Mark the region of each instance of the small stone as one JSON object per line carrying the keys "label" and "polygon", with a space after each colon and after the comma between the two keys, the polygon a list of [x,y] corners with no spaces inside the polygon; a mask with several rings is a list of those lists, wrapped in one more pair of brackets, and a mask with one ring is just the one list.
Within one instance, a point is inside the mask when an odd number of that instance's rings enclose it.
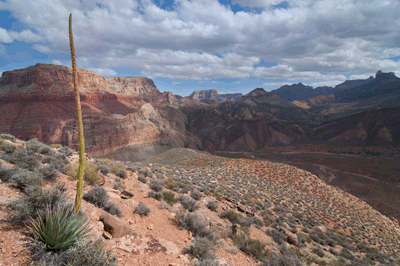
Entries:
{"label": "small stone", "polygon": [[146,228],[149,230],[153,230],[153,225],[151,224]]}
{"label": "small stone", "polygon": [[103,235],[104,238],[109,240],[112,239],[112,235],[109,233],[105,231],[104,231],[102,235]]}

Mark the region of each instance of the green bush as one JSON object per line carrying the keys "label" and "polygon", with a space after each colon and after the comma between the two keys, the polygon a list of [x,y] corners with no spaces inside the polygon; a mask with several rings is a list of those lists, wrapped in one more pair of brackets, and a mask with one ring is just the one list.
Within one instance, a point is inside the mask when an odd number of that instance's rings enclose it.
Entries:
{"label": "green bush", "polygon": [[211,260],[215,259],[215,254],[213,251],[214,247],[214,243],[209,240],[208,238],[200,237],[196,237],[194,242],[190,247],[189,253],[201,261],[206,260]]}
{"label": "green bush", "polygon": [[117,266],[117,259],[112,254],[111,250],[105,250],[104,244],[100,239],[93,242],[90,238],[79,238],[71,247],[64,251],[54,252],[49,252],[45,244],[39,241],[35,240],[30,243],[29,248],[31,256],[37,263],[34,265],[43,266],[43,265],[50,266],[73,266],[77,265],[88,266]]}
{"label": "green bush", "polygon": [[224,219],[226,218],[227,219],[233,224],[238,224],[243,217],[242,215],[238,213],[231,209],[227,209],[229,210],[225,210],[220,213],[220,217]]}
{"label": "green bush", "polygon": [[48,155],[46,156],[42,159],[42,163],[46,163],[53,166],[56,170],[61,171],[64,167],[65,165],[69,164],[69,161],[65,155],[61,153],[56,153],[56,154],[49,156]]}
{"label": "green bush", "polygon": [[113,188],[117,190],[121,191],[125,190],[126,186],[125,187],[125,182],[122,180],[118,178],[115,178],[114,180],[115,182]]}
{"label": "green bush", "polygon": [[54,153],[50,147],[50,146],[44,144],[40,142],[36,139],[32,139],[26,142],[26,150],[28,154],[38,153],[43,154],[52,154]]}
{"label": "green bush", "polygon": [[9,182],[9,180],[16,172],[21,171],[21,169],[15,168],[2,168],[0,162],[0,180],[3,182]]}
{"label": "green bush", "polygon": [[197,191],[192,191],[190,195],[192,198],[196,200],[200,200],[202,197],[202,193],[201,193]]}
{"label": "green bush", "polygon": [[77,238],[83,238],[87,236],[91,229],[87,220],[87,218],[82,212],[75,213],[73,208],[70,206],[64,206],[52,209],[48,206],[46,210],[45,216],[43,219],[40,215],[37,220],[30,220],[28,227],[32,230],[34,237],[45,244],[50,250],[62,251],[67,249],[76,243]]}
{"label": "green bush", "polygon": [[269,256],[264,260],[262,264],[258,265],[259,266],[274,266],[279,265],[286,266],[305,265],[303,261],[297,255],[295,250],[291,248],[287,249],[282,246],[279,249],[279,253],[274,253]]}
{"label": "green bush", "polygon": [[267,254],[265,250],[264,250],[266,245],[258,240],[257,239],[253,239],[248,236],[247,235],[242,233],[243,234],[233,234],[232,233],[231,238],[234,243],[240,250],[249,255],[254,257],[259,260],[263,259]]}
{"label": "green bush", "polygon": [[128,177],[127,172],[123,169],[116,171],[115,174],[116,175],[121,178],[123,179],[127,179]]}
{"label": "green bush", "polygon": [[93,204],[97,207],[102,208],[107,204],[109,197],[105,189],[101,187],[96,186],[83,195],[83,198],[84,200]]}
{"label": "green bush", "polygon": [[37,167],[39,166],[38,159],[38,157],[34,155],[29,155],[26,150],[20,147],[16,149],[16,150],[12,155],[11,160],[8,162],[12,163],[21,168],[27,169],[31,171],[32,171]]}
{"label": "green bush", "polygon": [[147,183],[148,179],[142,174],[138,174],[138,180],[143,183]]}
{"label": "green bush", "polygon": [[41,176],[46,181],[53,181],[55,180],[57,176],[57,172],[56,168],[52,165],[44,165],[46,166],[39,167],[37,170],[37,174]]}
{"label": "green bush", "polygon": [[39,187],[43,184],[43,180],[42,176],[37,173],[32,173],[26,170],[22,169],[18,169],[10,178],[8,182],[13,184],[13,185],[19,189],[24,192],[29,188],[35,187]]}
{"label": "green bush", "polygon": [[67,146],[65,146],[61,147],[58,151],[59,153],[63,154],[68,157],[72,156],[74,152]]}
{"label": "green bush", "polygon": [[12,144],[5,141],[0,141],[0,150],[2,150],[6,153],[10,154],[14,152],[16,149],[15,145]]}
{"label": "green bush", "polygon": [[163,198],[163,194],[160,192],[155,192],[151,190],[151,191],[148,192],[148,197],[150,197],[155,199],[159,201],[161,201]]}
{"label": "green bush", "polygon": [[160,192],[163,188],[163,182],[159,180],[153,179],[152,181],[151,179],[150,185],[149,185],[152,190],[156,192]]}
{"label": "green bush", "polygon": [[14,142],[16,141],[16,137],[12,135],[8,134],[0,134],[0,139],[9,140],[13,142]]}
{"label": "green bush", "polygon": [[147,206],[141,202],[140,202],[138,206],[135,208],[134,213],[139,214],[141,216],[147,216],[151,211],[151,209]]}
{"label": "green bush", "polygon": [[[100,179],[98,174],[99,172],[99,167],[95,164],[91,162],[87,161],[85,161],[84,174],[83,179],[90,185],[94,186],[99,185]],[[79,164],[77,163],[66,169],[65,174],[75,179],[76,180],[78,176]]]}
{"label": "green bush", "polygon": [[107,202],[104,206],[103,209],[107,212],[113,215],[115,215],[119,217],[123,217],[122,211],[121,211],[117,205],[111,202]]}
{"label": "green bush", "polygon": [[177,214],[176,212],[176,220],[178,225],[182,228],[192,232],[194,237],[203,237],[207,238],[212,241],[216,241],[219,237],[215,234],[214,230],[207,228],[207,226],[202,220],[202,219],[194,214],[188,213],[186,214],[182,212],[178,212]]}
{"label": "green bush", "polygon": [[164,191],[162,192],[164,200],[170,205],[172,206],[173,205],[178,202],[178,199],[175,198],[175,194],[172,192],[168,191]]}
{"label": "green bush", "polygon": [[36,220],[38,216],[44,217],[46,210],[47,206],[51,206],[56,209],[59,206],[65,205],[66,201],[66,195],[65,197],[66,187],[62,184],[54,187],[50,190],[39,187],[28,188],[25,194],[16,200],[8,204],[7,207],[10,211],[7,218],[11,223],[18,224],[25,223],[31,220]]}
{"label": "green bush", "polygon": [[218,203],[214,201],[209,201],[206,206],[206,207],[212,211],[216,212],[218,208]]}
{"label": "green bush", "polygon": [[182,195],[180,195],[178,199],[184,208],[188,210],[190,212],[192,212],[200,208],[200,206],[195,202],[197,201],[192,200],[189,198]]}

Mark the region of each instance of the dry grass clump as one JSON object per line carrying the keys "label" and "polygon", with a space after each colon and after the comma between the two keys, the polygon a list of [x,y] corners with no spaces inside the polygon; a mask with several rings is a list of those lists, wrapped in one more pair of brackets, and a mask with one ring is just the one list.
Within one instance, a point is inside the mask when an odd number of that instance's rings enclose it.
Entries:
{"label": "dry grass clump", "polygon": [[[92,186],[99,185],[100,181],[99,174],[100,168],[96,164],[89,161],[85,162],[84,175],[83,177],[86,182]],[[78,165],[77,163],[72,165],[65,170],[65,174],[71,177],[76,180],[77,180],[78,175],[79,163]]]}

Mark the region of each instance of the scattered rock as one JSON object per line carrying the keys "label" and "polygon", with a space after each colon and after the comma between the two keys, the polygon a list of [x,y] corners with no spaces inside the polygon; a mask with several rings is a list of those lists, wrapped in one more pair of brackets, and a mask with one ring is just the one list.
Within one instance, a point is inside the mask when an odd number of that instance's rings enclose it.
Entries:
{"label": "scattered rock", "polygon": [[153,230],[153,225],[151,223],[147,228],[147,229],[152,230]]}
{"label": "scattered rock", "polygon": [[104,238],[109,240],[112,239],[112,235],[105,231],[104,231],[102,235],[103,235]]}
{"label": "scattered rock", "polygon": [[161,245],[166,248],[166,254],[173,254],[178,255],[180,252],[176,245],[169,241],[161,238],[157,238]]}
{"label": "scattered rock", "polygon": [[103,211],[100,217],[100,221],[103,222],[104,226],[104,230],[112,235],[113,238],[119,238],[123,236],[128,235],[133,233],[133,229],[131,228],[122,221],[108,213],[104,212]]}
{"label": "scattered rock", "polygon": [[128,191],[125,190],[121,192],[121,198],[125,199],[129,199],[133,197],[134,196],[133,193],[132,193]]}

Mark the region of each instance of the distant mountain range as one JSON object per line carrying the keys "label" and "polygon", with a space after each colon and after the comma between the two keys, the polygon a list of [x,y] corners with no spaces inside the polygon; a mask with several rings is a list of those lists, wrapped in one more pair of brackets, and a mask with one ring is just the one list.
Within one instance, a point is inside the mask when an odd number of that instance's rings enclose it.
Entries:
{"label": "distant mountain range", "polygon": [[289,85],[285,85],[275,90],[271,91],[283,98],[291,101],[314,97],[322,95],[336,94],[334,93],[347,89],[351,89],[358,86],[366,84],[374,80],[374,79],[371,75],[368,79],[362,80],[364,79],[356,80],[347,80],[344,82],[339,84],[334,87],[330,87],[326,86],[314,88],[310,86],[307,86],[301,83]]}
{"label": "distant mountain range", "polygon": [[[195,91],[187,97],[176,96],[171,92],[160,93],[151,79],[140,77],[128,77],[106,78],[85,69],[78,69],[78,74],[87,149],[88,155],[108,157],[121,160],[142,160],[171,148],[182,147],[213,151],[223,150],[230,151],[262,151],[272,146],[305,144],[336,145],[347,147],[353,145],[389,145],[400,148],[400,123],[396,123],[400,107],[400,80],[392,73],[377,72],[376,76],[365,80],[346,81],[332,88],[328,87],[313,89],[300,83],[280,88],[270,93],[259,87],[245,95],[239,94],[218,94],[216,90]],[[60,143],[76,149],[78,144],[76,130],[71,68],[63,66],[37,64],[28,68],[5,72],[0,79],[0,111],[2,115],[0,122],[0,133],[10,133],[21,139],[37,138],[46,143]],[[337,90],[334,94],[320,95],[309,98],[290,100],[294,97],[300,98],[315,93],[328,93]],[[279,92],[288,92],[287,97],[279,97]]]}

